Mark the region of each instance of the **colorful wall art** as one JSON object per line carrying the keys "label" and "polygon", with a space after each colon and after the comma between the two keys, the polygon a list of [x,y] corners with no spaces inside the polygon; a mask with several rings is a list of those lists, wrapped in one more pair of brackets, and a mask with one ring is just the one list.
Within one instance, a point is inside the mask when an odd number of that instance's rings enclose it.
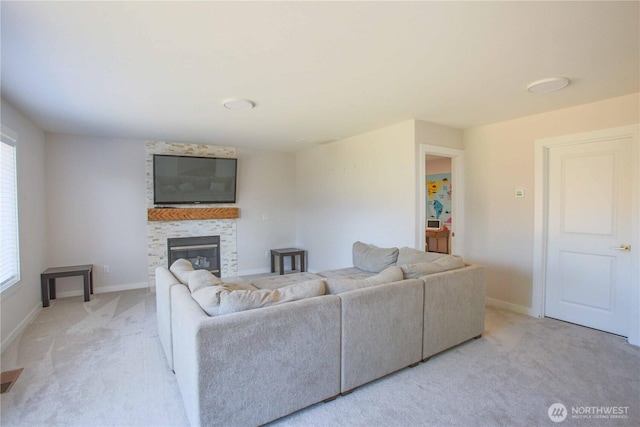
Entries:
{"label": "colorful wall art", "polygon": [[426,175],[427,198],[426,201],[426,219],[440,219],[442,225],[451,226],[452,206],[452,191],[451,172],[442,174]]}

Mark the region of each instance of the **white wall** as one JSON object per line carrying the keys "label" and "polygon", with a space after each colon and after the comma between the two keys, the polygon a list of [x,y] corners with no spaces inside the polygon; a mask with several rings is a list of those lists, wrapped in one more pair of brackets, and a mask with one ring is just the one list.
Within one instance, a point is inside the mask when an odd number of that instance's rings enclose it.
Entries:
{"label": "white wall", "polygon": [[303,151],[296,154],[296,169],[298,220],[298,245],[308,251],[310,272],[343,267],[352,265],[351,251],[353,243],[358,240],[384,247],[395,246],[413,246],[415,239],[416,177],[415,121],[411,120],[395,125]]}
{"label": "white wall", "polygon": [[46,269],[46,247],[47,235],[46,231],[45,174],[45,135],[39,128],[2,98],[0,116],[2,124],[7,126],[17,133],[17,173],[19,221],[19,239],[21,263],[21,279],[19,283],[3,293],[0,298],[1,350],[4,351],[8,345],[36,315],[41,308],[40,273]]}
{"label": "white wall", "polygon": [[[48,217],[48,262],[50,266],[94,264],[94,291],[100,292],[143,287],[147,287],[146,205],[145,142],[140,140],[99,138],[56,134],[48,134],[46,145],[47,165],[46,169]],[[82,294],[82,277],[71,277],[57,280],[60,296]],[[105,274],[104,265],[109,266],[110,273]]]}
{"label": "white wall", "polygon": [[240,209],[240,217],[237,222],[238,271],[240,275],[254,274],[270,271],[270,258],[264,254],[271,249],[296,246],[296,233],[295,154],[237,148],[238,172],[237,204]]}
{"label": "white wall", "polygon": [[425,145],[434,145],[447,148],[458,149],[463,149],[463,134],[462,130],[445,126],[419,120],[415,120],[415,139],[416,145],[424,144]]}
{"label": "white wall", "polygon": [[[534,191],[534,141],[538,139],[638,123],[640,119],[640,97],[638,93],[617,98],[470,129],[464,132],[465,162],[465,254],[468,261],[485,265],[487,269],[487,297],[527,313],[532,304]],[[525,198],[514,198],[514,190],[520,187],[525,188]]]}

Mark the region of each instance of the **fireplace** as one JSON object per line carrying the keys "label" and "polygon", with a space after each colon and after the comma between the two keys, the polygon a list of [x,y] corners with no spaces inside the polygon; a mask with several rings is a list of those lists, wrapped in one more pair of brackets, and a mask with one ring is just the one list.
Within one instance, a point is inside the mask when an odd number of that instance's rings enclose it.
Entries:
{"label": "fireplace", "polygon": [[176,260],[182,258],[186,259],[192,263],[194,269],[204,269],[208,270],[216,276],[221,277],[220,269],[220,236],[203,236],[199,237],[173,238],[167,238],[168,256],[168,267]]}

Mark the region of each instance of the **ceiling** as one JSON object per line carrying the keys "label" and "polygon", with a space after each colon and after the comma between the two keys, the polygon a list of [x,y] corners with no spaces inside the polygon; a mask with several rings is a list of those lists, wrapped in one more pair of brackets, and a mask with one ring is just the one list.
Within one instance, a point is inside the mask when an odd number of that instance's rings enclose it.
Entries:
{"label": "ceiling", "polygon": [[[339,139],[411,119],[417,119],[463,129],[637,92],[640,88],[640,11],[638,2],[342,2],[338,1],[316,2],[23,2],[1,1],[1,95],[45,131],[109,137],[152,139],[295,151],[329,140]],[[552,76],[567,76],[573,83],[563,90],[544,94],[527,92],[529,82]],[[257,106],[250,111],[228,111],[221,103],[228,98],[250,98]]]}

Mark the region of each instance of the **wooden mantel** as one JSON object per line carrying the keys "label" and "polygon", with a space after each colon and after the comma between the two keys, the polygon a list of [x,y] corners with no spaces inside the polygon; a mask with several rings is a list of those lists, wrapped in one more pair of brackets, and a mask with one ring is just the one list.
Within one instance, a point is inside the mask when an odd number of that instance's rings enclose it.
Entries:
{"label": "wooden mantel", "polygon": [[221,207],[219,208],[154,208],[148,209],[148,221],[173,221],[192,220],[215,219],[232,219],[239,218],[239,208],[231,207]]}

